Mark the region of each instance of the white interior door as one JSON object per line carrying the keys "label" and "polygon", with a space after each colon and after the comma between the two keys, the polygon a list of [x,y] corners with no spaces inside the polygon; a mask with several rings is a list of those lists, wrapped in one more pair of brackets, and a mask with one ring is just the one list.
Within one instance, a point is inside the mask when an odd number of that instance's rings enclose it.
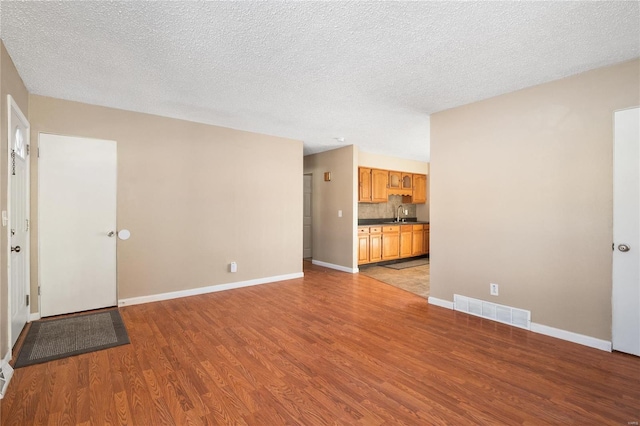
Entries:
{"label": "white interior door", "polygon": [[615,125],[614,152],[614,219],[613,230],[614,234],[612,310],[612,345],[614,350],[620,351],[640,356],[640,107],[628,110],[616,112],[614,116]]}
{"label": "white interior door", "polygon": [[116,142],[111,141],[44,134],[39,135],[39,163],[38,180],[39,260],[41,317],[94,309],[116,305],[116,181],[117,153]]}
{"label": "white interior door", "polygon": [[303,230],[303,258],[308,258],[312,257],[312,235],[311,231],[312,223],[312,175],[304,175],[304,197]]}
{"label": "white interior door", "polygon": [[8,222],[9,258],[8,265],[9,269],[10,315],[11,330],[10,335],[11,348],[15,344],[29,317],[29,303],[28,299],[30,282],[29,275],[30,262],[29,249],[29,150],[30,127],[26,118],[12,98],[8,95],[7,100],[8,105],[9,157],[9,168],[8,172],[9,192],[8,196],[9,204],[8,209],[9,213]]}

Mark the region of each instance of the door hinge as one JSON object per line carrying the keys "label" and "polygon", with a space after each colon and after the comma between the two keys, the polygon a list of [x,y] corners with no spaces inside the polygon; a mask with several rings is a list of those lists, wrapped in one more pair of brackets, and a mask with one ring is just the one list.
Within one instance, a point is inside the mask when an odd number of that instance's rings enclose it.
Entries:
{"label": "door hinge", "polygon": [[26,306],[29,306],[29,295],[26,295]]}
{"label": "door hinge", "polygon": [[38,146],[37,152],[37,156],[39,159],[40,155],[40,149]]}
{"label": "door hinge", "polygon": [[26,147],[26,154],[29,155],[30,153],[30,144],[27,144]]}
{"label": "door hinge", "polygon": [[24,231],[29,231],[29,219],[26,219],[26,230]]}
{"label": "door hinge", "polygon": [[38,286],[38,295],[41,295],[40,290],[40,286]]}

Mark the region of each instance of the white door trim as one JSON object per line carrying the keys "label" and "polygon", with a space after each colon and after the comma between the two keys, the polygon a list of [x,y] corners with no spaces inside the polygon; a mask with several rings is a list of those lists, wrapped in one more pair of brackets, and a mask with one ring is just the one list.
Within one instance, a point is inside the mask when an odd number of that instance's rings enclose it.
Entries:
{"label": "white door trim", "polygon": [[[7,162],[7,208],[6,213],[8,220],[5,222],[3,218],[3,226],[7,226],[7,238],[6,242],[7,258],[7,283],[8,293],[7,302],[8,352],[12,354],[12,317],[11,319],[12,309],[11,297],[12,293],[11,266],[11,236],[10,227],[11,223],[12,191],[11,173],[12,131],[14,124],[11,120],[13,110],[26,128],[25,136],[27,146],[30,146],[30,123],[17,104],[11,95],[7,95],[7,109],[8,113],[7,130]],[[30,245],[29,236],[27,236],[24,253],[27,269],[25,294],[30,295],[30,279],[29,275],[30,255]],[[26,216],[30,217],[30,156],[26,157],[26,184],[27,188]]]}

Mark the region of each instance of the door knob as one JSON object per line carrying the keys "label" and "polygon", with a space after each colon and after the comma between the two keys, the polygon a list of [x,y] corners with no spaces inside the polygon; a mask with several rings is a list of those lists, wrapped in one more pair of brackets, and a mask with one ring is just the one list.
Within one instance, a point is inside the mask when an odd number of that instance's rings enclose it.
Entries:
{"label": "door knob", "polygon": [[623,252],[627,252],[631,250],[630,249],[629,245],[624,244],[620,244],[618,247],[619,251]]}
{"label": "door knob", "polygon": [[11,251],[14,252],[19,253],[21,251],[21,247],[19,246],[14,246],[16,247],[11,247]]}
{"label": "door knob", "polygon": [[112,237],[116,234],[115,233],[114,231],[110,231],[107,235],[108,237]]}

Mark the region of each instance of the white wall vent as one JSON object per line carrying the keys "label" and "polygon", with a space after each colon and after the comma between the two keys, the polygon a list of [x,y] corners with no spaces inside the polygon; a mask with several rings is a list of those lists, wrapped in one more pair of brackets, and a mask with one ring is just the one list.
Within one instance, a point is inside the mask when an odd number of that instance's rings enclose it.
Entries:
{"label": "white wall vent", "polygon": [[456,294],[454,294],[454,310],[464,312],[473,315],[511,325],[529,330],[531,329],[531,313],[530,311],[498,304],[468,297]]}

